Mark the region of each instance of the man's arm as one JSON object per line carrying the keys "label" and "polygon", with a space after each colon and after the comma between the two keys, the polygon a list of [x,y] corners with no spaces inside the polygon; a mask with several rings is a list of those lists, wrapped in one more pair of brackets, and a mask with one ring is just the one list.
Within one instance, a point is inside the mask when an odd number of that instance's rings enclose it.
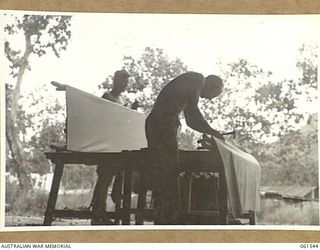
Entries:
{"label": "man's arm", "polygon": [[132,103],[131,108],[131,109],[136,110],[140,107],[140,105],[138,101],[139,100],[136,100]]}
{"label": "man's arm", "polygon": [[66,85],[53,81],[51,81],[51,84],[56,87],[56,90],[59,91],[65,91],[66,89]]}
{"label": "man's arm", "polygon": [[[105,92],[102,96],[101,98],[106,99],[113,102],[120,104],[126,107],[130,106],[129,105],[129,104],[125,98],[121,96],[118,98],[121,98],[122,99],[124,103],[121,103],[117,102],[117,101],[112,95],[111,96],[109,92]],[[130,108],[134,110],[137,110],[138,107],[140,107],[139,103],[136,99],[132,104]]]}
{"label": "man's arm", "polygon": [[189,101],[185,109],[184,110],[184,114],[186,121],[187,125],[193,129],[199,132],[212,135],[218,138],[223,139],[223,137],[218,131],[213,129],[207,122],[204,118],[200,111],[198,107],[198,103],[199,97],[194,97],[193,99]]}

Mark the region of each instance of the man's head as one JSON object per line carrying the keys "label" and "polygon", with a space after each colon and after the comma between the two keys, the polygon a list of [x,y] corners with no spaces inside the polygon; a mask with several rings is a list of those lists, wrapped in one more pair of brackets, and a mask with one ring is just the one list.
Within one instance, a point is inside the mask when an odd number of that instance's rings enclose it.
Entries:
{"label": "man's head", "polygon": [[210,100],[218,96],[222,93],[223,89],[223,82],[221,78],[217,76],[213,75],[210,75],[205,78],[205,83],[203,88],[202,88],[200,96],[203,98],[209,99]]}
{"label": "man's head", "polygon": [[130,76],[128,72],[124,70],[120,70],[115,72],[113,80],[113,91],[120,93],[124,91],[125,91],[126,88],[128,83],[128,79]]}

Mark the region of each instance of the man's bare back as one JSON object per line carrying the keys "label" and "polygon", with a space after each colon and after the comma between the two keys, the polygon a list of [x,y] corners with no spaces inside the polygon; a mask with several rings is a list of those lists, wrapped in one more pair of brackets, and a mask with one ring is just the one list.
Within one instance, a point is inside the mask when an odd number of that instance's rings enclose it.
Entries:
{"label": "man's bare back", "polygon": [[183,74],[169,82],[161,91],[158,96],[156,100],[153,108],[152,113],[167,114],[164,116],[177,116],[185,109],[187,105],[192,105],[198,102],[200,95],[200,91],[204,84],[204,78],[202,74],[194,72],[189,72],[184,74]]}
{"label": "man's bare back", "polygon": [[[170,121],[172,126],[179,127],[179,115],[183,110],[187,125],[193,129],[202,133],[210,134],[221,138],[221,135],[209,125],[203,117],[198,107],[199,98],[200,96],[208,99],[215,97],[221,93],[223,87],[222,80],[215,76],[211,76],[204,78],[202,74],[195,72],[187,72],[169,82],[160,92],[156,100],[153,108],[149,116],[151,119],[158,122],[160,127],[165,126],[168,128]],[[209,83],[206,87],[206,82]]]}

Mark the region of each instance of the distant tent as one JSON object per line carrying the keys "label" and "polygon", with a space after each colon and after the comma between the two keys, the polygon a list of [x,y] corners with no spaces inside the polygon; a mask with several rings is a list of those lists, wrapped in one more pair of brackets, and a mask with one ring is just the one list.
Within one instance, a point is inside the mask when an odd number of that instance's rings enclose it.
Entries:
{"label": "distant tent", "polygon": [[261,186],[260,191],[261,195],[267,198],[280,198],[303,201],[310,200],[318,199],[319,197],[319,191],[318,187],[314,186]]}

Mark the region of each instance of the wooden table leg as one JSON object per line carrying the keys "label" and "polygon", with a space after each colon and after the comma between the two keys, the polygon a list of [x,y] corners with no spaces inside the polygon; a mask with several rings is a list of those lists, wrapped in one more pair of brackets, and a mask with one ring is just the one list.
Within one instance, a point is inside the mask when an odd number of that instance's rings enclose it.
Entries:
{"label": "wooden table leg", "polygon": [[146,182],[146,178],[147,178],[144,173],[140,173],[140,189],[138,194],[137,211],[135,215],[135,225],[143,225],[144,221],[145,208],[146,204],[147,189]]}
{"label": "wooden table leg", "polygon": [[249,224],[252,225],[256,225],[256,223],[255,212],[250,210],[249,213]]}
{"label": "wooden table leg", "polygon": [[[116,174],[113,189],[118,189],[116,190],[120,192],[121,198],[120,197],[118,198],[117,196],[115,203],[115,212],[117,213],[121,213],[121,209],[123,193],[122,187],[123,183],[123,172],[121,172]],[[120,223],[119,217],[115,218],[115,224],[119,225]],[[114,192],[114,190],[111,191]]]}
{"label": "wooden table leg", "polygon": [[226,180],[225,176],[224,171],[220,171],[219,176],[219,190],[218,194],[219,206],[219,224],[222,225],[227,225],[228,221],[227,223],[228,217],[227,219],[228,207],[228,202],[227,198],[228,194],[227,189]]}
{"label": "wooden table leg", "polygon": [[123,213],[122,224],[125,225],[130,225],[130,219],[131,201],[132,183],[132,171],[128,168],[130,167],[126,167],[124,171],[124,186],[123,209]]}
{"label": "wooden table leg", "polygon": [[64,162],[60,161],[57,161],[55,165],[54,175],[53,178],[50,192],[48,201],[47,208],[45,212],[45,216],[43,225],[46,226],[50,226],[52,223],[54,210],[55,210],[56,203],[58,195],[59,188],[62,175],[64,166]]}

